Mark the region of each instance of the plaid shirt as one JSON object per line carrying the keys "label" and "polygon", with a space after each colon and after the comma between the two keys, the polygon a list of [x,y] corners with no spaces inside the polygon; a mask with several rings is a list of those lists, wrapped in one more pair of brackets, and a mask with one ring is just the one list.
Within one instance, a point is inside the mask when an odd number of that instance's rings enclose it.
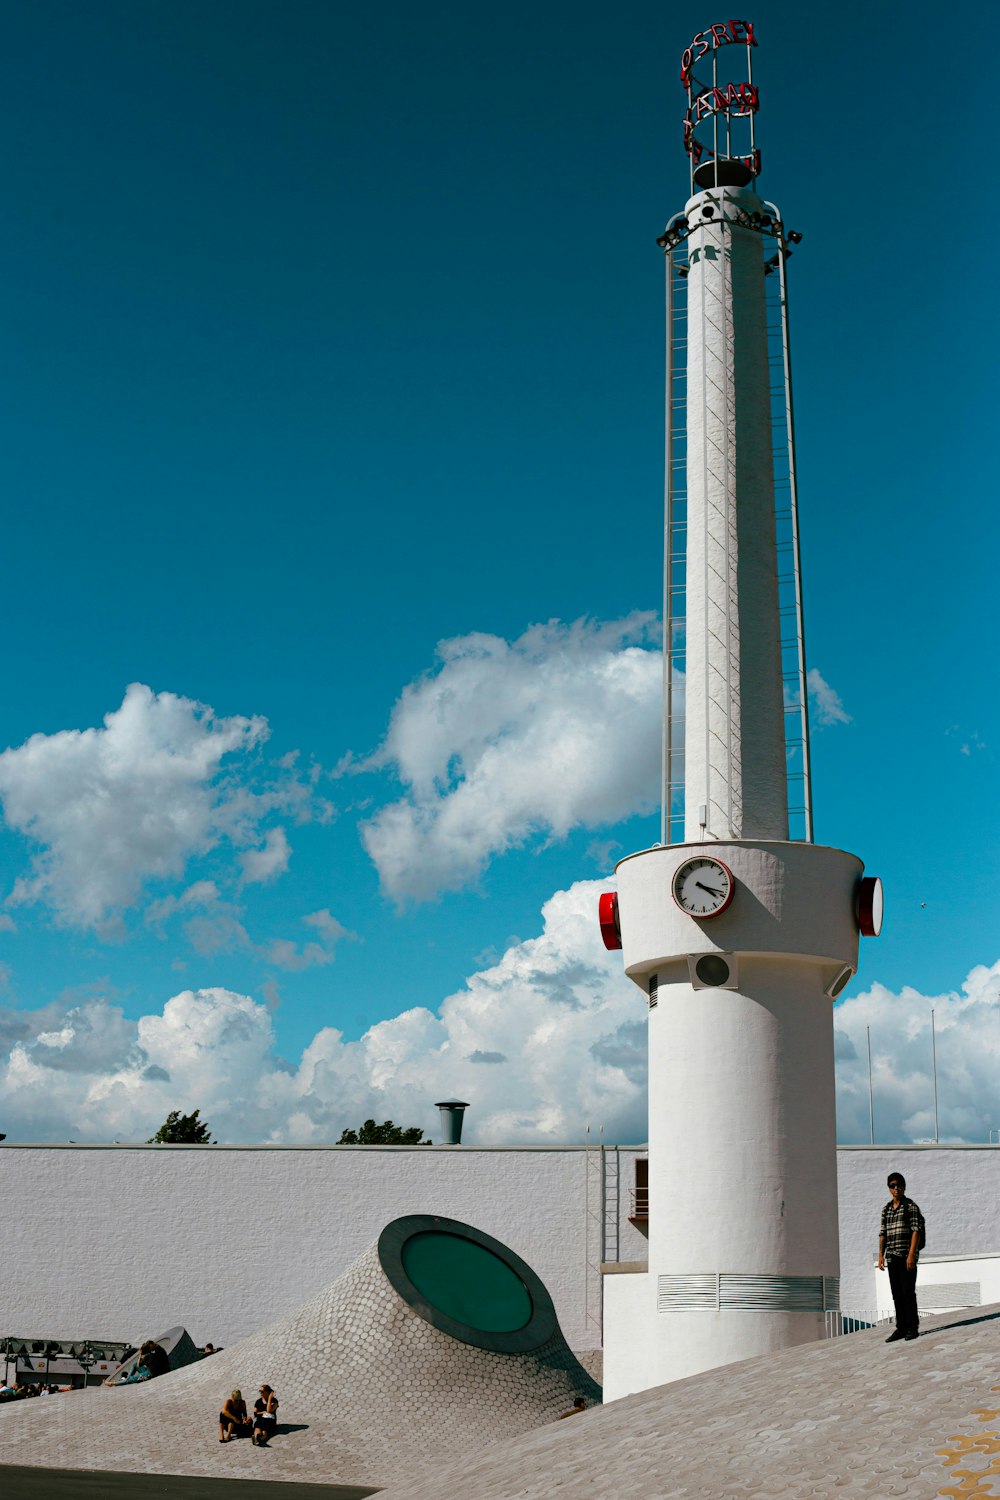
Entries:
{"label": "plaid shirt", "polygon": [[904,1196],[901,1200],[899,1207],[895,1208],[891,1200],[882,1208],[880,1234],[885,1240],[885,1255],[906,1257],[909,1252],[912,1234],[923,1229],[924,1221],[918,1205]]}

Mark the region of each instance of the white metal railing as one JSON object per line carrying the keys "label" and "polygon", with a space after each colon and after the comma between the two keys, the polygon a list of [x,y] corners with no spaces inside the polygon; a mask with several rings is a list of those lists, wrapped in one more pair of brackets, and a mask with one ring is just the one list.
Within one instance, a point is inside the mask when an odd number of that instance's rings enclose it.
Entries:
{"label": "white metal railing", "polygon": [[648,1188],[638,1188],[634,1187],[629,1189],[629,1217],[633,1219],[648,1219],[648,1207],[649,1197]]}
{"label": "white metal railing", "polygon": [[889,1324],[894,1321],[893,1314],[874,1310],[864,1310],[849,1312],[838,1310],[830,1310],[825,1314],[826,1322],[825,1337],[832,1338]]}

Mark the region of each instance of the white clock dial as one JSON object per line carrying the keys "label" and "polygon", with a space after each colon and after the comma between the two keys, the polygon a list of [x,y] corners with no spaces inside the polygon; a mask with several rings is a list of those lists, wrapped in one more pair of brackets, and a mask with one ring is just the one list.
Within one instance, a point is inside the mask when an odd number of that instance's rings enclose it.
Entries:
{"label": "white clock dial", "polygon": [[734,877],[728,867],[717,859],[699,856],[687,860],[676,870],[672,884],[673,898],[682,911],[694,918],[703,919],[717,915],[726,909],[732,900],[735,889]]}

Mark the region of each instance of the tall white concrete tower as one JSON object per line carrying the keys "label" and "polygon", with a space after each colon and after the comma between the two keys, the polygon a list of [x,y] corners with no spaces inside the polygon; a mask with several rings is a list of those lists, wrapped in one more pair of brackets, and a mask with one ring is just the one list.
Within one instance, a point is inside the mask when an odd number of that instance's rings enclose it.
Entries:
{"label": "tall white concrete tower", "polygon": [[787,232],[777,207],[758,196],[752,22],[726,21],[698,33],[682,60],[692,195],[658,241],[666,252],[668,297],[668,432],[664,660],[664,806],[662,843],[619,861],[616,892],[601,897],[601,927],[608,947],[622,947],[626,972],[646,998],[649,1029],[648,1269],[604,1277],[605,1400],[820,1336],[838,1308],[839,1268],[832,1001],[856,971],[860,933],[876,934],[881,923],[881,887],[853,854],[812,843],[786,278],[786,262],[800,236]]}

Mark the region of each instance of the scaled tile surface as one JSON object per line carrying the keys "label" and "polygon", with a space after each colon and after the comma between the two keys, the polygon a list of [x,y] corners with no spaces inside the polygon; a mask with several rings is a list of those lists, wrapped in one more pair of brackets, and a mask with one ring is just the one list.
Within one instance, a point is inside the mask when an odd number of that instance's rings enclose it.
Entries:
{"label": "scaled tile surface", "polygon": [[[403,1302],[387,1280],[373,1245],[346,1274],[287,1318],[202,1361],[137,1386],[94,1389],[0,1405],[0,1464],[372,1485],[395,1482],[552,1422],[581,1393],[589,1403],[600,1402],[600,1391],[558,1332],[533,1354],[496,1354],[461,1343],[432,1327]],[[218,1443],[218,1411],[232,1390],[239,1387],[250,1410],[262,1382],[272,1385],[280,1398],[279,1431],[268,1449],[258,1449],[247,1439]]]}

